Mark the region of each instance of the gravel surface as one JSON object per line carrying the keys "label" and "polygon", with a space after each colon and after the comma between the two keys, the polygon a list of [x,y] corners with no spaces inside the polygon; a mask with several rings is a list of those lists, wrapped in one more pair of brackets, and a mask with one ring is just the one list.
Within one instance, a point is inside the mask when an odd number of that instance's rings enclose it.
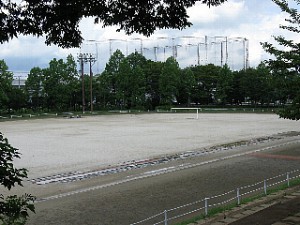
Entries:
{"label": "gravel surface", "polygon": [[298,122],[280,119],[274,114],[228,114],[224,113],[210,114],[204,113],[199,115],[199,120],[195,119],[196,114],[171,113],[173,114],[148,114],[108,115],[69,119],[64,118],[5,122],[0,123],[1,130],[13,146],[20,149],[22,153],[22,159],[17,162],[18,167],[24,167],[29,169],[31,179],[55,174],[89,170],[93,168],[105,167],[133,160],[146,160],[155,157],[195,150],[205,147],[210,147],[215,145],[261,137],[289,131],[300,131],[300,127]]}

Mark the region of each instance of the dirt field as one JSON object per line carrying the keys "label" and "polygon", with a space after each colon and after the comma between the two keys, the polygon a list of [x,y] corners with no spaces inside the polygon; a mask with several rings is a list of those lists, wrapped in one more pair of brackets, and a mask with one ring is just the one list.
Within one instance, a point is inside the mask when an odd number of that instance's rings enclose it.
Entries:
{"label": "dirt field", "polygon": [[[201,114],[197,121],[194,114],[147,114],[143,115],[102,116],[77,119],[58,119],[5,122],[0,124],[1,130],[10,141],[12,145],[21,149],[23,156],[17,165],[26,167],[30,169],[30,179],[43,176],[80,170],[90,171],[131,160],[141,160],[188,151],[192,151],[206,148],[217,145],[268,136],[283,132],[300,131],[300,127],[298,122],[279,119],[276,115],[240,114]],[[201,156],[184,158],[142,168],[104,176],[99,176],[74,182],[56,182],[44,185],[38,185],[29,181],[25,183],[25,188],[16,192],[27,191],[46,201],[36,202],[37,214],[31,216],[29,223],[33,225],[48,224],[74,225],[79,224],[129,224],[168,209],[229,190],[299,168],[299,142],[282,147],[277,147],[264,152],[264,155],[242,154],[238,156],[208,163],[188,169],[118,184],[118,182],[155,171],[201,162],[205,162],[267,146],[282,144],[292,141],[299,140],[299,136],[287,135],[282,138],[223,151],[213,152]],[[267,157],[271,154],[279,157]],[[295,158],[282,157],[287,155]]]}
{"label": "dirt field", "polygon": [[0,124],[1,130],[14,147],[20,148],[23,159],[17,162],[17,166],[29,168],[30,172],[30,177],[34,178],[46,175],[77,170],[82,170],[117,164],[125,161],[146,159],[161,155],[173,154],[179,152],[189,151],[205,147],[259,137],[289,131],[300,131],[299,122],[279,119],[277,115],[263,114],[201,114],[196,121],[196,114],[139,114],[137,115],[113,115],[93,117],[87,117],[79,119],[52,119],[6,122]]}

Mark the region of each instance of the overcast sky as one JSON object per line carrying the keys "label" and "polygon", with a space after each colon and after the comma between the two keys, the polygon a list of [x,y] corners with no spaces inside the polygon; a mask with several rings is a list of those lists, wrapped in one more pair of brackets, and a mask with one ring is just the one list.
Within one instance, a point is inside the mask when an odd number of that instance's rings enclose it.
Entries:
{"label": "overcast sky", "polygon": [[[272,35],[284,35],[292,39],[296,38],[295,34],[279,29],[279,24],[284,24],[287,15],[281,12],[277,5],[270,0],[229,0],[226,3],[218,7],[209,8],[205,5],[201,4],[197,4],[193,7],[187,10],[193,26],[182,31],[176,30],[159,30],[150,38],[154,39],[158,37],[166,37],[173,38],[185,36],[194,36],[196,37],[213,36],[244,37],[249,39],[249,60],[250,66],[255,67],[260,62],[269,57],[260,46],[260,42],[268,41],[274,43]],[[17,39],[14,39],[7,43],[1,45],[0,58],[5,60],[8,65],[10,70],[15,72],[20,71],[27,71],[36,66],[43,68],[47,67],[50,60],[54,58],[64,58],[71,53],[76,57],[80,49],[62,49],[55,46],[45,46],[43,38],[37,38],[30,36],[21,36]],[[83,35],[86,40],[95,40],[99,41],[116,38],[119,39],[145,38],[139,35],[126,36],[123,32],[115,32],[116,28],[112,27],[102,28],[101,25],[94,25],[92,19],[84,19],[80,25]],[[97,70],[101,70],[103,66],[98,61],[97,66]],[[101,52],[101,48],[98,55],[109,55],[109,52]]]}

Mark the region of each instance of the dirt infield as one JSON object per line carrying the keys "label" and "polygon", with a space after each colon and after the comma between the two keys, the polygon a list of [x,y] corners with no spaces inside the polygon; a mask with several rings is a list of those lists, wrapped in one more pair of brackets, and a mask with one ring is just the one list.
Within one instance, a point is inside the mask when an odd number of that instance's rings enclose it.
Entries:
{"label": "dirt infield", "polygon": [[17,162],[17,166],[29,168],[30,172],[30,177],[34,178],[47,175],[78,170],[90,170],[91,168],[112,165],[132,160],[140,160],[181,152],[190,151],[204,147],[250,139],[288,131],[299,131],[300,127],[298,122],[281,119],[276,115],[266,114],[200,114],[199,119],[195,119],[196,114],[161,114],[113,115],[89,117],[78,119],[51,119],[5,122],[0,124],[1,130],[13,145],[21,150],[23,159]]}
{"label": "dirt infield", "polygon": [[[287,134],[279,138],[271,138],[264,142],[257,142],[240,147],[224,150],[208,152],[200,156],[183,158],[159,164],[104,176],[99,176],[74,182],[58,183],[52,183],[45,185],[37,185],[30,182],[25,182],[25,188],[15,192],[26,191],[36,195],[41,201],[36,203],[37,214],[31,216],[29,224],[33,225],[48,224],[76,225],[87,224],[105,224],[110,225],[129,224],[143,219],[167,209],[220,193],[240,186],[249,184],[299,168],[299,161],[279,156],[291,156],[295,158],[300,156],[300,143],[287,144],[291,141],[298,141],[300,136]],[[200,114],[199,120],[194,119],[195,114],[147,114],[139,115],[102,116],[77,119],[58,119],[5,122],[0,124],[1,130],[14,146],[20,148],[23,156],[17,165],[26,167],[30,169],[30,179],[42,176],[81,170],[92,170],[118,164],[126,161],[148,159],[155,157],[202,149],[222,144],[251,140],[280,133],[293,131],[300,132],[300,127],[298,122],[279,119],[276,115],[240,114]],[[192,164],[200,164],[198,166],[136,180],[130,179],[145,174],[154,173]],[[267,148],[267,150],[259,153],[278,156],[260,157],[249,152],[259,148]],[[121,183],[126,179],[131,181]],[[273,148],[267,147],[278,146]]]}

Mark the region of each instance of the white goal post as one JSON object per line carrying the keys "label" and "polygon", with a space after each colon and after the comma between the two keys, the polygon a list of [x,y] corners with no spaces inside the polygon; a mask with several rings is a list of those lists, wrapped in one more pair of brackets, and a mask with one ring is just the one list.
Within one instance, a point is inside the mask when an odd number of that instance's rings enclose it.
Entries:
{"label": "white goal post", "polygon": [[203,111],[202,110],[201,108],[171,108],[171,112],[172,111],[174,110],[176,113],[176,110],[196,110],[197,114],[196,119],[199,119],[199,111]]}

